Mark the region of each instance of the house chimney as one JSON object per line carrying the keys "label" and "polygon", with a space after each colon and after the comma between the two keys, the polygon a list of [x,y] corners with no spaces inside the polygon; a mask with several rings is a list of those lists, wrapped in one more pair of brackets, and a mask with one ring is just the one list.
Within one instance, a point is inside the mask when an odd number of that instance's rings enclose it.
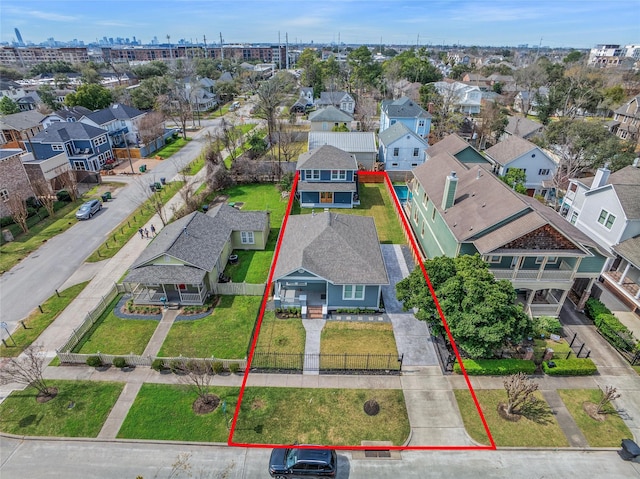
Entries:
{"label": "house chimney", "polygon": [[632,165],[636,168],[640,168],[640,157],[636,157],[638,158],[635,158]]}
{"label": "house chimney", "polygon": [[608,168],[606,163],[604,167],[598,169],[596,173],[592,184],[590,190],[594,190],[594,189],[602,187],[606,184],[610,174],[610,170]]}
{"label": "house chimney", "polygon": [[455,201],[455,197],[458,180],[458,178],[455,171],[452,171],[445,181],[445,186],[443,194],[442,202],[441,206],[443,210],[445,210],[453,206]]}
{"label": "house chimney", "polygon": [[480,179],[482,175],[481,171],[482,171],[480,167],[479,168],[478,166],[477,175],[476,179]]}

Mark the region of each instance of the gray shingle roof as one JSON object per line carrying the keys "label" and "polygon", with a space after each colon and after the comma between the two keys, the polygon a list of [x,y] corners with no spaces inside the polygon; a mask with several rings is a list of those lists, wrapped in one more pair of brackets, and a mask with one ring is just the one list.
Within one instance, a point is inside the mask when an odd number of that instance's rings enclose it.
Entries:
{"label": "gray shingle roof", "polygon": [[505,165],[507,163],[536,148],[536,145],[524,139],[517,136],[509,136],[508,138],[498,143],[485,151],[486,155],[494,160],[501,165]]}
{"label": "gray shingle roof", "polygon": [[316,149],[303,153],[299,156],[296,168],[297,170],[308,169],[336,169],[357,170],[358,168],[356,159],[350,154],[340,149],[330,145],[324,145]]}
{"label": "gray shingle roof", "polygon": [[413,100],[407,97],[401,97],[400,99],[394,100],[386,100],[381,103],[381,108],[389,118],[431,118],[431,115]]}
{"label": "gray shingle roof", "polygon": [[106,130],[86,124],[78,122],[52,122],[49,127],[35,135],[33,140],[43,143],[59,143],[71,140],[89,140],[107,134]]}
{"label": "gray shingle roof", "polygon": [[511,134],[519,137],[524,138],[533,133],[543,129],[544,125],[524,117],[514,116],[510,116],[505,131]]}
{"label": "gray shingle roof", "polygon": [[[631,164],[621,169],[610,174],[606,184],[612,185],[624,211],[628,219],[640,219],[640,167],[635,167]],[[579,179],[582,184],[589,188],[593,182],[594,177]]]}
{"label": "gray shingle roof", "polygon": [[280,252],[274,274],[276,279],[299,269],[304,269],[335,284],[389,284],[388,278],[373,218],[364,216],[337,214],[330,211],[321,213],[290,216],[283,238]]}
{"label": "gray shingle roof", "polygon": [[3,160],[14,156],[18,156],[24,152],[25,151],[20,148],[4,148],[0,149],[0,160]]}
{"label": "gray shingle roof", "polygon": [[344,91],[337,91],[335,92],[321,92],[320,98],[315,102],[319,105],[334,105],[338,104],[342,101],[345,96],[350,95]]}
{"label": "gray shingle roof", "polygon": [[428,147],[427,141],[423,139],[413,131],[408,128],[407,126],[400,122],[398,122],[383,131],[379,133],[378,137],[380,142],[385,145],[388,145],[405,136],[410,135],[419,140],[424,144],[424,148]]}
{"label": "gray shingle roof", "polygon": [[435,156],[441,153],[445,152],[449,153],[454,156],[463,150],[472,146],[456,134],[450,134],[427,149],[427,153],[429,157]]}
{"label": "gray shingle roof", "polygon": [[70,118],[74,118],[77,121],[84,116],[86,116],[92,113],[92,111],[82,106],[74,106],[72,107],[65,107],[59,110],[56,110],[53,114],[58,116],[66,120]]}
{"label": "gray shingle roof", "polygon": [[296,190],[308,192],[310,191],[317,192],[323,192],[327,191],[338,192],[357,192],[357,187],[355,182],[338,182],[334,181],[322,182],[314,182],[300,181]]}
{"label": "gray shingle roof", "polygon": [[35,110],[29,110],[27,111],[23,111],[13,114],[2,116],[0,119],[0,129],[12,130],[16,130],[20,131],[34,127],[40,124],[40,123],[45,117],[44,115]]}
{"label": "gray shingle roof", "polygon": [[309,150],[313,150],[325,145],[331,145],[348,152],[353,153],[377,153],[377,148],[376,144],[375,133],[371,132],[326,132],[310,131],[308,139]]}
{"label": "gray shingle roof", "polygon": [[353,117],[332,105],[328,106],[315,111],[309,114],[309,121],[314,122],[321,122],[325,121],[330,122],[349,122],[353,120]]}
{"label": "gray shingle roof", "polygon": [[145,114],[144,112],[135,108],[122,104],[114,104],[109,107],[92,113],[86,116],[87,118],[100,125],[103,125],[117,119],[124,120],[131,119]]}
{"label": "gray shingle roof", "polygon": [[640,268],[640,235],[636,236],[628,239],[614,246],[613,245],[613,250],[625,259],[633,264],[636,268]]}
{"label": "gray shingle roof", "polygon": [[126,277],[126,282],[135,283],[180,284],[200,284],[204,278],[206,274],[205,270],[190,266],[158,265],[149,265],[147,266],[142,266],[132,270]]}

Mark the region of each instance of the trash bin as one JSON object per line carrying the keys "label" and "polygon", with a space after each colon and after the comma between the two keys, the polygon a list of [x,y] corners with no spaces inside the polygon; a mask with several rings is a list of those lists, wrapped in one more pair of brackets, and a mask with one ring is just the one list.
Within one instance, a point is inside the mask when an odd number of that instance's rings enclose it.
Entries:
{"label": "trash bin", "polygon": [[108,199],[106,200],[111,200],[112,198],[111,192],[105,192],[104,196]]}
{"label": "trash bin", "polygon": [[166,185],[166,178],[162,177],[161,176],[160,181],[162,185]]}
{"label": "trash bin", "polygon": [[102,195],[101,196],[103,202],[107,202],[109,198],[108,197],[106,193]]}
{"label": "trash bin", "polygon": [[150,184],[149,186],[152,192],[155,192],[156,191],[156,187],[155,184]]}
{"label": "trash bin", "polygon": [[156,190],[161,190],[162,188],[162,184],[160,182],[156,182],[154,185]]}
{"label": "trash bin", "polygon": [[139,171],[142,173],[146,172],[147,166],[146,164],[142,164],[139,168]]}
{"label": "trash bin", "polygon": [[209,207],[208,205],[203,205],[202,207],[202,211],[206,213],[208,211]]}

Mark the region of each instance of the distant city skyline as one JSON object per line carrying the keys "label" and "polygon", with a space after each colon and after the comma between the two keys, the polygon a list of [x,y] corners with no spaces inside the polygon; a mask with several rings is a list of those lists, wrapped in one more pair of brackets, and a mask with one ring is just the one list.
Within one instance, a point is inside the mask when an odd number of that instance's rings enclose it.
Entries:
{"label": "distant city skyline", "polygon": [[278,31],[283,44],[288,33],[290,43],[310,43],[323,44],[340,42],[349,44],[442,45],[515,46],[523,44],[570,48],[590,48],[597,44],[640,44],[640,0],[540,0],[533,2],[513,0],[476,1],[378,0],[263,0],[222,2],[209,0],[113,0],[106,2],[75,0],[3,0],[0,9],[0,42],[16,42],[15,29],[19,29],[25,43],[42,43],[51,38],[65,43],[76,39],[86,44],[96,42],[104,37],[136,39],[144,44],[150,44],[155,36],[160,43],[177,43],[179,39],[201,44],[205,36],[209,45],[218,44],[220,31],[225,43],[278,43]]}

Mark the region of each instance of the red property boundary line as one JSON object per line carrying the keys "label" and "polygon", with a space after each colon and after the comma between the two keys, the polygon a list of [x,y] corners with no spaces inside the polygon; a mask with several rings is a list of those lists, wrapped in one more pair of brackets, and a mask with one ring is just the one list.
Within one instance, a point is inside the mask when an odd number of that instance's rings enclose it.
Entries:
{"label": "red property boundary line", "polygon": [[[458,349],[434,291],[423,261],[417,261],[423,274],[461,369],[466,383],[490,443],[489,447],[482,445],[474,446],[337,446],[331,445],[325,446],[338,450],[373,450],[377,449],[390,450],[496,450],[496,446],[474,390],[463,364]],[[287,447],[282,444],[271,444],[237,443],[232,440],[234,434],[251,365],[272,283],[275,268],[293,203],[300,173],[296,172],[290,194],[286,212],[277,242],[274,256],[269,273],[267,284],[261,305],[259,316],[249,353],[241,387],[229,434],[228,445],[238,447],[269,448]],[[401,220],[405,235],[408,239],[415,258],[421,258],[420,253],[408,223],[395,194],[391,194],[393,190],[392,182],[386,172],[375,172],[359,171],[358,176],[383,176],[387,189]]]}

